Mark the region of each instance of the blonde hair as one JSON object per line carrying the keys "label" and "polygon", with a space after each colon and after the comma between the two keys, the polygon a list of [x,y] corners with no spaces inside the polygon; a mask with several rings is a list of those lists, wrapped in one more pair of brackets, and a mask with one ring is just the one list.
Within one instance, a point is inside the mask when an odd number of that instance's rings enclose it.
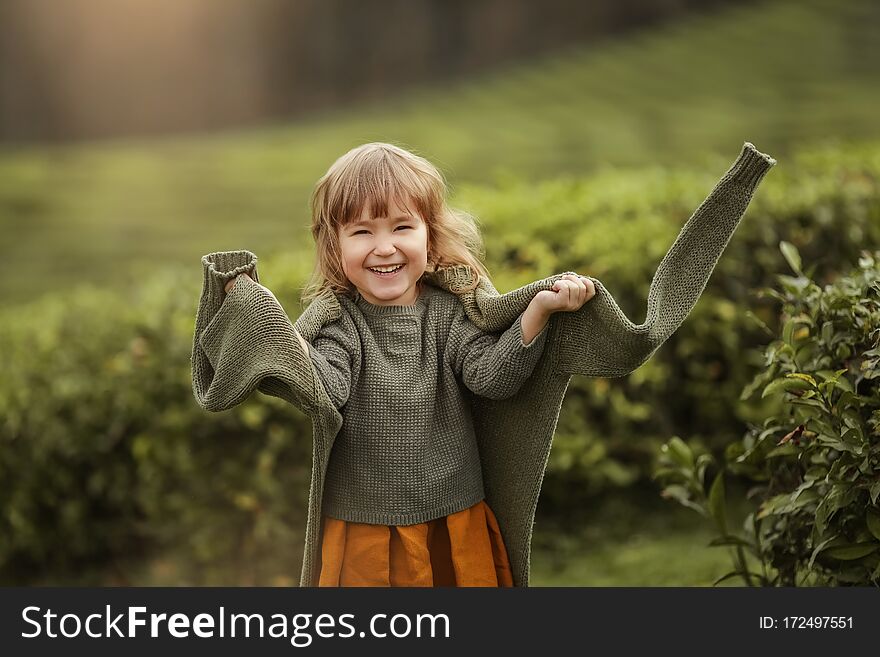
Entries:
{"label": "blonde hair", "polygon": [[448,188],[443,174],[426,159],[396,145],[374,141],[354,148],[337,159],[315,185],[310,201],[312,219],[311,230],[317,253],[316,263],[310,279],[303,288],[302,301],[307,303],[328,291],[353,297],[355,289],[343,271],[339,230],[359,219],[365,207],[372,217],[388,215],[388,202],[394,200],[411,210],[417,210],[426,223],[428,235],[427,272],[454,265],[468,265],[474,274],[474,289],[483,277],[489,278],[488,271],[482,263],[483,242],[476,220],[469,214],[449,207],[447,203]]}

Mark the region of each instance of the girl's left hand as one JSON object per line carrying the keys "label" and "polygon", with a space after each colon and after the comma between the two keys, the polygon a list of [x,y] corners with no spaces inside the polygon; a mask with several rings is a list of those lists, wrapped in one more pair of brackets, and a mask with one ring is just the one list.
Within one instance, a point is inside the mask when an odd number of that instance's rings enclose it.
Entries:
{"label": "girl's left hand", "polygon": [[595,296],[595,286],[590,278],[571,274],[566,274],[556,281],[550,290],[543,290],[536,294],[532,302],[548,315],[560,311],[570,312],[580,309],[584,304]]}

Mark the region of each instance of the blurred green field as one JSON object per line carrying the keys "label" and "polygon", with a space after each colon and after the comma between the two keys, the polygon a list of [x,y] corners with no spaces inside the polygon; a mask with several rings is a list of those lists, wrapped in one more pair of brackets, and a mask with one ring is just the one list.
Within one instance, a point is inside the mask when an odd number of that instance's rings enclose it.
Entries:
{"label": "blurred green field", "polygon": [[215,250],[247,248],[262,254],[282,249],[312,262],[306,201],[313,184],[335,158],[358,143],[375,140],[395,141],[413,148],[441,166],[453,183],[490,182],[506,174],[545,179],[612,166],[710,162],[710,156],[733,159],[745,139],[784,162],[785,153],[808,140],[858,140],[880,136],[875,110],[880,104],[880,6],[872,0],[775,0],[688,18],[614,41],[592,44],[460,83],[427,87],[384,102],[347,108],[306,121],[207,136],[156,138],[64,146],[9,148],[0,151],[0,246],[15,280],[0,290],[0,302],[11,303],[85,281],[125,289],[152,268],[181,263],[199,276],[199,255]]}
{"label": "blurred green field", "polygon": [[[578,512],[569,517],[539,516],[535,526],[532,557],[532,586],[712,586],[714,581],[733,570],[729,547],[708,547],[714,537],[712,522],[677,504],[660,498],[653,487],[641,486],[623,489],[594,498]],[[730,504],[731,527],[740,528],[749,509],[738,495]],[[719,583],[718,587],[745,586],[741,578],[735,577]],[[753,570],[760,573],[760,564],[747,555]]]}

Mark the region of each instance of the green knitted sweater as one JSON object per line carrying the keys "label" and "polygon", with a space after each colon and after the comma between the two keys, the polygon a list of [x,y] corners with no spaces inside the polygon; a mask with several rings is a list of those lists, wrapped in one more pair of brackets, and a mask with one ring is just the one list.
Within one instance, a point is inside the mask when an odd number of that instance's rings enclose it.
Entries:
{"label": "green knitted sweater", "polygon": [[511,397],[531,374],[544,347],[547,326],[526,346],[522,339],[521,314],[504,333],[486,333],[469,320],[456,295],[427,283],[414,305],[375,305],[356,293],[354,301],[345,296],[338,297],[343,310],[339,319],[323,326],[308,349],[322,384],[344,418],[328,464],[323,495],[323,514],[343,520],[384,525],[407,525],[425,522],[461,511],[484,499],[481,467],[468,398],[471,393],[498,400]]}
{"label": "green knitted sweater", "polygon": [[[638,325],[629,320],[599,280],[592,279],[597,294],[578,311],[553,313],[545,330],[544,345],[531,374],[511,396],[499,400],[472,393],[469,397],[486,501],[496,515],[509,556],[515,586],[528,586],[532,527],[545,468],[564,395],[571,376],[620,377],[642,365],[682,323],[698,299],[764,175],[777,162],[746,141],[738,157],[685,224],[656,271],[648,292],[646,321]],[[259,284],[256,256],[248,250],[216,252],[203,256],[203,286],[197,312],[191,362],[193,393],[201,408],[215,412],[231,408],[246,399],[255,389],[291,402],[311,418],[313,430],[312,472],[300,586],[315,586],[320,572],[321,512],[330,455],[343,423],[343,416],[323,383],[312,354],[301,347],[293,328],[312,346],[323,328],[344,315],[341,300],[329,291],[313,301],[293,324],[272,294]],[[501,294],[483,278],[475,290],[466,291],[475,278],[470,267],[458,265],[424,273],[426,283],[456,295],[469,321],[488,334],[510,330],[537,292],[550,289],[567,271]],[[238,277],[228,295],[224,293],[225,281],[246,271],[253,279]]]}

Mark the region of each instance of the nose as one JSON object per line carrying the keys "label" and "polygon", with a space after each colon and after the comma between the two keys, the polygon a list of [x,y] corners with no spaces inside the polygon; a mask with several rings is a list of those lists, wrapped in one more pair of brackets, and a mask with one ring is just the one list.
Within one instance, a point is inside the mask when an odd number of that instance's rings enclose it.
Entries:
{"label": "nose", "polygon": [[389,237],[378,237],[374,252],[377,255],[389,255],[394,254],[397,250],[393,238]]}

